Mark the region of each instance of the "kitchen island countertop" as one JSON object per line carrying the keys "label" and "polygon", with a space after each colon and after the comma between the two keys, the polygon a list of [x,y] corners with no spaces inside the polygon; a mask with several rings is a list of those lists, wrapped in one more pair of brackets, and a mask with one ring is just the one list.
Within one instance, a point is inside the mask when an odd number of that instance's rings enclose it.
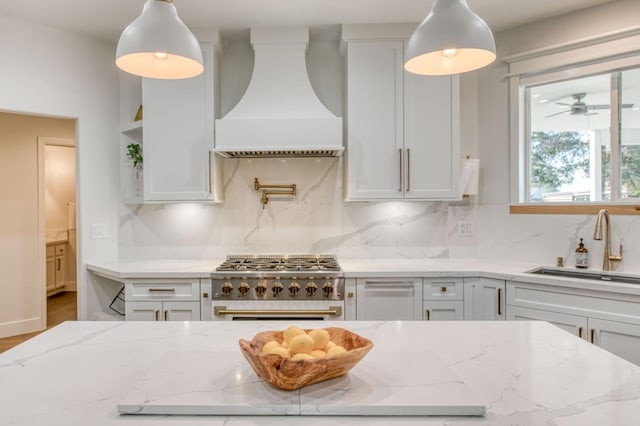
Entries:
{"label": "kitchen island countertop", "polygon": [[[427,353],[440,359],[460,380],[465,382],[486,407],[486,417],[341,417],[257,416],[239,417],[118,415],[117,405],[167,353],[175,356],[211,352],[211,366],[222,371],[228,366],[215,364],[216,353],[241,355],[238,346],[238,338],[249,338],[259,331],[283,328],[283,322],[174,322],[164,323],[142,322],[65,322],[0,355],[0,425],[46,425],[51,426],[141,424],[176,425],[270,425],[291,424],[322,425],[421,424],[459,426],[472,424],[497,426],[516,425],[636,426],[640,410],[640,368],[545,322],[395,322],[344,322],[340,325],[372,340],[376,351],[389,353],[389,362],[402,362],[401,353]],[[241,386],[243,381],[255,382],[258,378],[247,367],[243,374],[228,368],[229,384]],[[309,328],[320,327],[325,323],[309,323]],[[418,362],[405,368],[421,368]]]}

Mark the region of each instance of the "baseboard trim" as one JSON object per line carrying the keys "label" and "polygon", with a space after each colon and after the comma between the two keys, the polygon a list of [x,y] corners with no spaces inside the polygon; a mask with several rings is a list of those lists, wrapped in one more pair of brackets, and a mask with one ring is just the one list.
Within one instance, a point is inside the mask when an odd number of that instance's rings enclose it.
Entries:
{"label": "baseboard trim", "polygon": [[44,330],[47,327],[42,328],[42,324],[43,322],[41,318],[32,318],[18,321],[3,323],[0,324],[0,338],[10,337],[25,334],[31,333]]}

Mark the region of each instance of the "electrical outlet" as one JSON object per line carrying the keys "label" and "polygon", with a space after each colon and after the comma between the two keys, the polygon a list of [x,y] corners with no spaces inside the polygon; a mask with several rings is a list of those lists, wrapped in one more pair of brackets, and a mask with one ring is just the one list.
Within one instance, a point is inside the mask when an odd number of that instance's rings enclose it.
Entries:
{"label": "electrical outlet", "polygon": [[457,232],[459,236],[472,236],[473,234],[473,223],[470,221],[458,221],[458,232]]}
{"label": "electrical outlet", "polygon": [[105,239],[107,238],[107,234],[106,229],[107,228],[106,224],[91,224],[91,239]]}

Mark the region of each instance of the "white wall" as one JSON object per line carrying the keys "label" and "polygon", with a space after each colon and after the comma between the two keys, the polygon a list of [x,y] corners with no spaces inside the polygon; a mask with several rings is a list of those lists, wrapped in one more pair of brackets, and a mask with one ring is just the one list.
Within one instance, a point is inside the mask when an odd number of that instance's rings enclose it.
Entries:
{"label": "white wall", "polygon": [[[0,16],[0,99],[0,110],[77,119],[76,135],[78,163],[78,237],[79,243],[78,275],[79,319],[87,319],[87,313],[95,310],[98,303],[94,286],[87,284],[88,277],[84,265],[88,259],[117,259],[118,199],[118,74],[113,62],[115,47],[111,45],[69,32],[5,16]],[[93,240],[88,237],[91,223],[107,224],[107,239]],[[19,293],[11,292],[2,296],[3,304],[20,304],[27,296]]]}
{"label": "white wall", "polygon": [[[595,218],[590,216],[509,215],[510,166],[507,67],[500,59],[489,68],[462,76],[462,154],[481,158],[481,193],[469,206],[434,202],[342,203],[342,160],[318,159],[276,160],[274,159],[224,161],[225,204],[221,206],[184,205],[149,205],[123,208],[121,215],[120,258],[187,258],[216,259],[228,254],[251,253],[316,252],[335,253],[342,257],[474,257],[532,261],[548,265],[554,264],[557,256],[567,257],[567,265],[571,265],[578,238],[584,238],[591,255],[591,267],[601,268],[602,242],[591,240]],[[499,59],[505,55],[600,34],[638,23],[635,18],[640,15],[640,2],[632,0],[617,2],[496,35]],[[313,86],[327,106],[336,113],[342,104],[341,85],[322,80],[339,72],[340,66],[325,39],[322,46],[314,45],[313,32],[307,61]],[[222,81],[223,112],[228,111],[240,97],[248,81],[247,67],[252,60],[248,46],[236,40],[224,46]],[[614,216],[611,221],[614,245],[624,234],[625,256],[621,270],[640,271],[640,230],[638,216]],[[265,182],[298,185],[299,195],[295,200],[270,202],[263,210],[252,184],[254,176]],[[458,220],[472,220],[475,235],[462,237],[456,234]]]}

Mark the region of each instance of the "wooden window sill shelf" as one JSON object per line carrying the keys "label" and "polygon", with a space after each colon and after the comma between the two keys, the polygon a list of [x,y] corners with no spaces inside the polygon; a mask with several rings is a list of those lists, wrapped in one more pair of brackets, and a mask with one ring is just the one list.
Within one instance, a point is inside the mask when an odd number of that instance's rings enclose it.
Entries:
{"label": "wooden window sill shelf", "polygon": [[640,204],[609,204],[605,203],[597,204],[550,204],[514,204],[510,205],[510,214],[562,214],[585,215],[595,215],[602,209],[607,209],[610,215],[640,215]]}

